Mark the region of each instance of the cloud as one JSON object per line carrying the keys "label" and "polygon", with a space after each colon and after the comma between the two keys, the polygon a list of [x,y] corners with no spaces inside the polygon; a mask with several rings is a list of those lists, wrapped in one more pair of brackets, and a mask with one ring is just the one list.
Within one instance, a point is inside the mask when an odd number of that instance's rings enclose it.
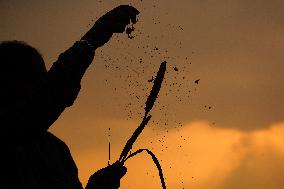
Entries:
{"label": "cloud", "polygon": [[[163,161],[163,165],[169,188],[180,188],[184,187],[193,188],[198,188],[213,187],[223,180],[226,175],[237,167],[245,155],[245,150],[242,143],[244,135],[242,132],[236,131],[231,129],[213,128],[206,122],[197,121],[197,122],[190,123],[179,130],[173,131],[166,135],[164,146],[168,146],[168,149],[164,152],[157,150],[156,153]],[[154,145],[154,149],[161,149],[161,143],[156,139]]]}
{"label": "cloud", "polygon": [[284,185],[283,176],[284,178],[284,124],[274,124],[269,129],[252,132],[247,134],[247,141],[244,146],[246,149],[246,154],[240,163],[240,165],[227,176],[223,183],[221,183],[219,188],[230,188],[232,189],[239,188],[262,189],[279,188]]}
{"label": "cloud", "polygon": [[[215,189],[230,188],[248,188],[252,189],[257,188],[278,188],[283,185],[284,163],[284,123],[274,124],[267,129],[251,131],[242,131],[234,129],[228,129],[213,127],[204,121],[197,121],[186,124],[183,128],[176,130],[171,130],[169,133],[160,131],[158,132],[147,128],[141,136],[135,145],[134,149],[143,148],[149,148],[154,152],[161,162],[168,187],[171,188],[192,188],[196,189],[207,188]],[[157,170],[150,158],[145,153],[127,161],[128,174],[122,180],[121,188],[161,188]],[[104,147],[95,146],[81,151],[76,151],[74,157],[78,165],[81,181],[85,183],[90,175],[96,170],[107,165],[107,141],[100,142]],[[106,125],[118,125],[119,131],[113,134],[120,133],[112,145],[112,161],[115,161],[136,124],[129,122],[110,120],[105,122]]]}

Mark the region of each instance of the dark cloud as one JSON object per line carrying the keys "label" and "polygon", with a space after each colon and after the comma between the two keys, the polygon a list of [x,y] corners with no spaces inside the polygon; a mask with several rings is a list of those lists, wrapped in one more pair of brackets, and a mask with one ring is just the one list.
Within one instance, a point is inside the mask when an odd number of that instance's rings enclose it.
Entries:
{"label": "dark cloud", "polygon": [[[184,73],[186,81],[179,79],[178,83],[187,83],[184,91],[178,91],[177,88],[171,90],[168,97],[160,95],[160,103],[167,103],[168,114],[183,122],[198,119],[207,119],[219,125],[244,129],[255,129],[259,127],[267,127],[270,123],[283,120],[284,101],[282,97],[284,90],[284,75],[283,60],[284,48],[283,1],[279,0],[270,1],[260,0],[247,2],[242,0],[226,1],[188,1],[184,0],[179,2],[167,1],[137,1],[131,2],[141,10],[140,21],[137,25],[137,37],[130,41],[120,36],[120,42],[114,42],[102,49],[104,57],[113,59],[116,65],[122,69],[114,71],[105,69],[103,59],[99,50],[95,59],[96,69],[90,69],[83,82],[83,89],[78,99],[77,113],[90,116],[94,114],[103,117],[127,118],[124,108],[124,104],[133,104],[128,108],[135,112],[143,111],[139,107],[144,103],[142,97],[139,103],[121,88],[127,86],[123,78],[130,74],[134,75],[133,69],[135,64],[130,65],[130,59],[139,61],[142,56],[146,72],[139,76],[140,84],[149,87],[146,83],[153,75],[164,56],[170,65],[178,67],[180,73],[185,65],[189,71]],[[23,2],[9,1],[1,2],[1,39],[17,39],[26,41],[40,49],[49,67],[56,59],[59,53],[67,48],[83,34],[99,15],[103,14],[108,9],[126,1],[72,1],[61,1],[55,4],[51,2],[30,0]],[[145,96],[147,90],[142,91],[134,87],[129,90],[139,91],[134,96]],[[136,46],[147,48],[147,52],[158,47],[152,54],[146,54]],[[199,78],[203,81],[195,88],[189,85]],[[204,110],[204,105],[214,107],[211,111]],[[122,79],[113,76],[116,74],[122,75]],[[119,89],[115,94],[111,88]],[[155,109],[157,117],[161,116]],[[105,99],[116,99],[110,102]],[[189,57],[186,62],[184,57]],[[188,91],[192,91],[189,96]]]}

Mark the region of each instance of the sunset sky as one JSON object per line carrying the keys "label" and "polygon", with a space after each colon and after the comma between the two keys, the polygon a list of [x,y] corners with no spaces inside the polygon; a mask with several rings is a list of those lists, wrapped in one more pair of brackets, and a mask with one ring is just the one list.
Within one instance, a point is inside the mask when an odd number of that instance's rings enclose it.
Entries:
{"label": "sunset sky", "polygon": [[[97,50],[93,63],[82,80],[82,89],[74,105],[65,111],[50,130],[68,145],[79,170],[80,181],[85,185],[89,176],[97,170],[107,165],[108,157],[108,128],[111,128],[111,161],[114,162],[118,157],[125,143],[140,122],[144,109],[144,103],[152,85],[149,81],[154,75],[162,61],[168,61],[168,70],[158,101],[152,111],[152,121],[135,144],[134,149],[145,148],[151,149],[161,161],[168,188],[219,189],[277,189],[284,186],[284,22],[284,0],[256,0],[252,1],[238,0],[180,0],[176,1],[164,0],[102,1],[92,0],[70,0],[48,1],[40,0],[6,1],[0,0],[0,40],[18,40],[25,41],[39,50],[43,56],[48,68],[57,60],[58,55],[66,50],[86,32],[98,18],[109,10],[121,4],[129,4],[134,6],[140,11],[139,20],[135,26],[134,39],[128,39],[126,34],[116,34],[107,45]],[[123,178],[121,188],[161,188],[158,174],[151,159],[146,155],[141,154],[127,162],[128,174]]]}

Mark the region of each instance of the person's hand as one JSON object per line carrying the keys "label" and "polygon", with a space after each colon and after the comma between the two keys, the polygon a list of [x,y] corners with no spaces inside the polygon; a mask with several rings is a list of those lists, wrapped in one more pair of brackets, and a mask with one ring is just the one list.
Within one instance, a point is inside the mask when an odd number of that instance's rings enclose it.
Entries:
{"label": "person's hand", "polygon": [[97,48],[107,43],[114,33],[124,33],[126,26],[131,23],[129,22],[136,23],[137,21],[136,17],[139,13],[139,11],[135,8],[131,6],[127,5],[120,5],[107,13],[103,16],[99,18],[91,29],[84,35],[82,39],[89,41],[93,46]]}
{"label": "person's hand", "polygon": [[120,186],[120,179],[125,175],[127,171],[126,167],[123,166],[123,164],[117,161],[117,162],[102,169],[101,169],[95,173],[90,177],[86,187],[86,189],[118,189]]}

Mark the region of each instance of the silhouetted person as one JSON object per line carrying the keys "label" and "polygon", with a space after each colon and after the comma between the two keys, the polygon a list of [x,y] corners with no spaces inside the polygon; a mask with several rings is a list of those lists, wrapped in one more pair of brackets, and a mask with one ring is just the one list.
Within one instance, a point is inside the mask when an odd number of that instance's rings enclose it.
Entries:
{"label": "silhouetted person", "polygon": [[[130,6],[124,5],[116,8],[109,12],[98,20],[94,25],[82,38],[66,51],[60,55],[49,71],[47,71],[42,57],[36,49],[23,42],[16,41],[2,42],[0,45],[0,82],[1,87],[0,98],[0,115],[2,155],[4,159],[2,163],[3,167],[9,167],[1,170],[5,175],[0,184],[0,188],[35,189],[83,189],[78,177],[77,169],[67,146],[59,139],[47,131],[65,109],[73,104],[80,90],[80,82],[86,70],[93,60],[96,49],[108,42],[113,33],[120,33],[124,32],[126,25],[132,22],[136,23],[136,16],[140,12]],[[126,174],[126,168],[117,162],[101,170],[91,176],[86,187],[88,189],[114,189],[119,187],[120,179]]]}

